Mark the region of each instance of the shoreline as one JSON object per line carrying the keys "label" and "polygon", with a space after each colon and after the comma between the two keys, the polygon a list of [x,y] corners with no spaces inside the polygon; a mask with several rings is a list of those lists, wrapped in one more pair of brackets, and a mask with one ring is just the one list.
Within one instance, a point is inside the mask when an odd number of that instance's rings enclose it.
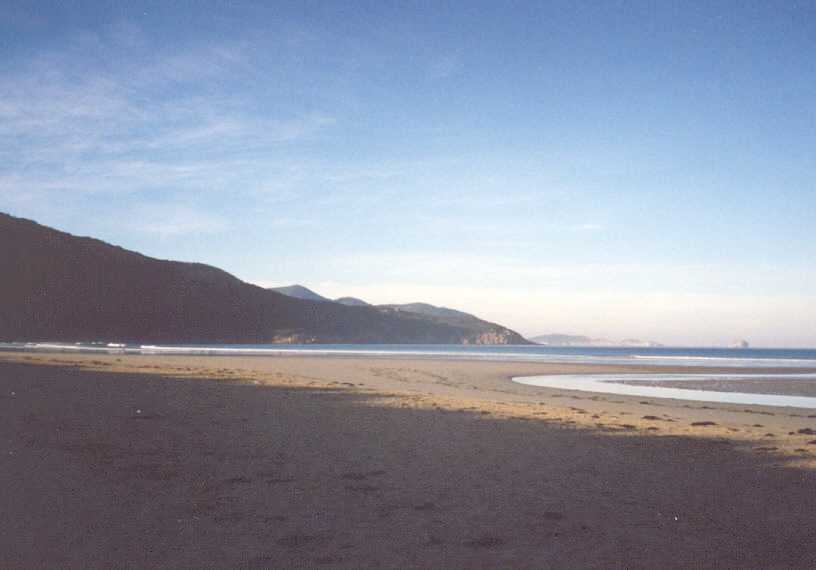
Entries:
{"label": "shoreline", "polygon": [[[194,357],[198,356],[249,357],[278,357],[293,356],[316,357],[384,358],[462,360],[556,364],[583,364],[595,366],[620,366],[684,369],[688,368],[736,370],[816,370],[816,358],[787,358],[757,355],[753,357],[686,355],[637,354],[569,353],[575,348],[616,350],[622,347],[564,347],[565,353],[544,353],[524,350],[532,348],[551,348],[544,346],[516,345],[341,345],[297,345],[277,344],[255,345],[130,345],[118,344],[108,345],[84,343],[39,343],[0,343],[0,352],[35,354],[76,354],[162,356]],[[495,349],[519,349],[521,352],[508,352]],[[787,351],[807,351],[813,349],[780,349]],[[778,349],[756,349],[770,351]],[[398,350],[389,347],[399,346]],[[628,347],[623,350],[634,350]],[[454,348],[459,350],[444,350]]]}
{"label": "shoreline", "polygon": [[[528,357],[518,354],[485,353],[423,352],[381,351],[318,349],[312,350],[290,349],[204,349],[198,352],[172,348],[151,352],[150,349],[124,351],[114,348],[89,349],[85,347],[45,348],[32,348],[0,346],[0,357],[5,354],[38,357],[45,357],[58,355],[76,357],[99,357],[176,358],[281,359],[292,358],[315,359],[353,359],[357,360],[374,359],[405,361],[417,360],[534,365],[576,368],[582,371],[601,374],[609,372],[680,373],[751,373],[774,374],[816,373],[816,364],[808,366],[800,364],[780,365],[744,365],[734,366],[711,364],[650,363],[640,359],[617,362],[594,361],[590,359],[582,360],[566,355],[564,360]],[[697,361],[702,359],[689,357]]]}
{"label": "shoreline", "polygon": [[0,536],[0,566],[9,567],[99,568],[114,565],[164,568],[209,566],[242,568],[303,567],[579,567],[583,568],[812,567],[816,559],[811,517],[816,508],[816,434],[816,413],[754,406],[710,405],[539,388],[513,384],[510,376],[598,371],[598,366],[404,359],[305,357],[256,358],[0,353],[0,439],[4,444],[0,482],[8,491],[0,499],[7,524]]}
{"label": "shoreline", "polygon": [[[752,442],[773,443],[775,453],[782,454],[798,465],[816,466],[816,444],[810,445],[812,438],[797,431],[815,429],[816,409],[700,401],[533,386],[514,382],[514,378],[555,375],[712,373],[734,373],[732,368],[515,362],[453,358],[409,358],[392,355],[377,357],[284,354],[270,357],[226,355],[122,355],[46,353],[9,355],[0,351],[0,362],[9,360],[38,365],[69,366],[90,370],[157,375],[177,375],[265,385],[278,385],[283,377],[287,386],[339,388],[399,400],[406,397],[430,406],[458,409],[466,404],[499,417],[536,419],[546,402],[549,419],[585,429],[633,430],[648,435],[677,435],[726,439],[744,447]],[[788,368],[739,369],[741,373],[790,375]],[[663,416],[675,415],[672,421],[655,420],[653,414],[643,413],[651,408],[665,408]],[[755,415],[767,418],[759,427],[744,420]],[[796,372],[816,373],[816,369],[801,369]],[[657,384],[646,379],[637,382],[646,385]]]}

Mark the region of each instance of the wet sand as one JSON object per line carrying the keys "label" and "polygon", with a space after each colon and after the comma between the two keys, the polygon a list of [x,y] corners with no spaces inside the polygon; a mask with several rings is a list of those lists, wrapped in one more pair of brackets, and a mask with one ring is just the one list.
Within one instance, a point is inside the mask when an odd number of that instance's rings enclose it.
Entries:
{"label": "wet sand", "polygon": [[0,353],[0,483],[5,491],[1,497],[0,568],[279,568],[284,567],[655,568],[764,567],[809,568],[816,566],[816,461],[816,411],[725,405],[588,394],[513,384],[508,377],[549,373],[626,372],[622,367],[405,359],[285,357],[268,358],[25,354]]}
{"label": "wet sand", "polygon": [[652,381],[632,380],[622,381],[623,384],[664,387],[710,391],[736,392],[762,394],[769,394],[810,397],[816,397],[816,381],[809,379],[786,378],[782,380],[774,379],[770,380],[759,378],[731,379],[714,378],[708,379],[675,381],[671,380]]}

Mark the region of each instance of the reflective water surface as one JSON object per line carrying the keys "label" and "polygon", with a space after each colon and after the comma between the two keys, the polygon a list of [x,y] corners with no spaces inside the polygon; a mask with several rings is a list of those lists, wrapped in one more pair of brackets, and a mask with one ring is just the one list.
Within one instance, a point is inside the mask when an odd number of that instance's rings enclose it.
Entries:
{"label": "reflective water surface", "polygon": [[780,374],[776,375],[760,374],[650,374],[634,373],[629,374],[559,375],[530,376],[513,378],[514,382],[527,385],[590,392],[621,395],[736,404],[778,406],[805,408],[816,408],[816,397],[706,390],[624,384],[620,382],[634,380],[656,382],[665,381],[736,380],[754,380],[758,379],[783,382],[787,379],[811,379],[816,383],[816,374]]}

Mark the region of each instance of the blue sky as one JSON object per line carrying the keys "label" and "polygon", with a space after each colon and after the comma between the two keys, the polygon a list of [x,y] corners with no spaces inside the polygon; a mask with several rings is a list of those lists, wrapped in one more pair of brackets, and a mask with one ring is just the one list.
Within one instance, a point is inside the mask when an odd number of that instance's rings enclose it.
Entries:
{"label": "blue sky", "polygon": [[468,310],[531,334],[562,332],[614,338],[638,337],[679,344],[726,344],[739,337],[766,346],[816,346],[816,270],[812,227],[816,209],[816,3],[692,2],[441,2],[147,3],[11,2],[0,17],[0,210],[160,257],[209,262],[259,285],[302,283],[330,296],[354,295],[376,302],[426,301]]}

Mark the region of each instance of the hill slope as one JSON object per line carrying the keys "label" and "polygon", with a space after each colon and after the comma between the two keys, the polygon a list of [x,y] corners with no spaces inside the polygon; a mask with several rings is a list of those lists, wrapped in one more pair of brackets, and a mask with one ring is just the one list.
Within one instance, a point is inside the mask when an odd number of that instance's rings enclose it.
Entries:
{"label": "hill slope", "polygon": [[[469,331],[468,338],[479,338],[481,344],[530,344],[516,333],[497,324],[482,320],[471,314],[456,310],[424,303],[390,304],[372,305],[360,299],[352,297],[341,297],[332,302],[350,306],[363,306],[372,307],[384,314],[404,318],[417,318],[440,325],[450,326]],[[274,290],[290,296],[302,298],[304,295],[326,301],[330,300],[309,289],[299,285],[274,288]],[[473,341],[465,340],[465,344]]]}
{"label": "hill slope", "polygon": [[291,297],[307,300],[326,302],[330,302],[331,300],[318,294],[311,290],[301,285],[296,284],[291,286],[275,287],[269,288],[270,291],[274,291]]}
{"label": "hill slope", "polygon": [[415,302],[416,303],[378,305],[380,308],[391,309],[424,315],[441,319],[465,321],[466,322],[479,321],[480,319],[471,314],[448,308],[435,306],[427,303]]}
{"label": "hill slope", "polygon": [[385,314],[375,309],[296,299],[249,284],[219,269],[201,264],[158,260],[90,238],[73,236],[29,221],[0,213],[0,324],[0,341],[97,341],[171,343],[258,343],[281,342],[368,343],[491,343],[499,337],[512,342],[525,342],[520,336],[504,328],[476,333],[468,328],[434,322],[419,315]]}
{"label": "hill slope", "polygon": [[358,298],[352,297],[342,297],[334,299],[334,303],[335,302],[349,306],[372,306],[368,303]]}

